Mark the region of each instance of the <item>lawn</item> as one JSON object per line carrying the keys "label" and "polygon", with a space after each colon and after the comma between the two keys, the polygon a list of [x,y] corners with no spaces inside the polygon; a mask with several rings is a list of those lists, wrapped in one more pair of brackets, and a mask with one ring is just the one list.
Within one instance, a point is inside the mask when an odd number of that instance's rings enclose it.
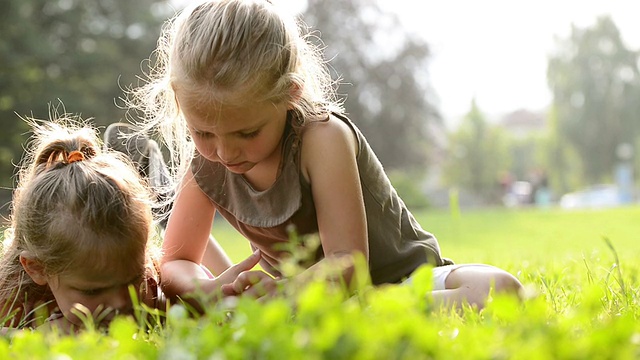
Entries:
{"label": "lawn", "polygon": [[[585,261],[595,261],[600,266],[613,265],[613,254],[605,239],[609,240],[619,255],[622,266],[630,266],[631,272],[640,256],[640,206],[600,210],[576,210],[568,211],[554,208],[544,209],[527,208],[521,209],[507,209],[501,208],[464,210],[455,213],[445,210],[414,212],[420,224],[438,238],[443,255],[459,263],[488,263],[504,268],[514,273],[524,272],[528,276],[550,268],[559,270],[576,264],[586,272]],[[214,224],[213,234],[236,262],[250,253],[248,242],[222,219]]]}
{"label": "lawn", "polygon": [[[615,209],[580,211],[564,211],[557,209],[495,209],[415,212],[419,222],[438,237],[444,255],[459,263],[478,262],[494,264],[516,274],[526,286],[526,301],[494,296],[484,311],[467,309],[461,313],[434,309],[419,286],[362,287],[355,296],[347,297],[341,292],[326,287],[325,282],[312,282],[287,289],[287,296],[261,302],[245,299],[211,306],[204,317],[191,319],[180,306],[172,307],[165,324],[145,331],[130,319],[122,318],[113,323],[108,334],[89,330],[79,336],[69,337],[35,331],[17,333],[0,341],[0,358],[88,358],[93,359],[136,358],[325,359],[514,359],[640,359],[640,310],[638,287],[640,206]],[[249,253],[248,243],[223,221],[217,221],[213,233],[234,260],[239,260]],[[416,275],[426,279],[431,273],[425,270]]]}

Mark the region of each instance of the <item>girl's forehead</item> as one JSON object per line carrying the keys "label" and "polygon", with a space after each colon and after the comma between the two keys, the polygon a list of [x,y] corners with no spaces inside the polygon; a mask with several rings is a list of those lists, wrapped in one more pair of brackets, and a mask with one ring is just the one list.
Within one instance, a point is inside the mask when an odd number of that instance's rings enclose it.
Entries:
{"label": "girl's forehead", "polygon": [[70,276],[96,281],[102,281],[114,278],[129,277],[144,270],[146,263],[146,253],[143,247],[128,246],[124,244],[120,246],[104,247],[101,249],[93,249],[93,252],[81,251],[77,253],[70,266],[65,273]]}
{"label": "girl's forehead", "polygon": [[145,264],[145,259],[144,255],[137,255],[131,254],[131,256],[118,257],[110,256],[95,262],[87,261],[82,261],[76,269],[70,269],[71,272],[78,274],[83,274],[87,277],[98,278],[107,278],[122,273],[132,273],[144,268]]}
{"label": "girl's forehead", "polygon": [[120,264],[113,264],[113,267],[108,269],[91,268],[89,267],[72,269],[60,275],[60,280],[82,287],[83,286],[87,287],[98,286],[106,286],[114,284],[121,284],[126,283],[137,277],[141,276],[144,272],[144,266],[137,265],[135,266],[120,266]]}
{"label": "girl's forehead", "polygon": [[275,111],[276,105],[270,102],[252,102],[241,105],[233,105],[205,104],[198,106],[181,105],[185,119],[190,126],[203,130],[215,130],[219,132],[232,132],[260,125],[269,119],[271,114]]}
{"label": "girl's forehead", "polygon": [[129,284],[134,284],[138,281],[143,281],[145,274],[145,267],[120,267],[116,263],[112,268],[106,269],[79,268],[72,269],[60,274],[56,278],[57,284],[65,288],[82,290],[93,289],[111,288]]}

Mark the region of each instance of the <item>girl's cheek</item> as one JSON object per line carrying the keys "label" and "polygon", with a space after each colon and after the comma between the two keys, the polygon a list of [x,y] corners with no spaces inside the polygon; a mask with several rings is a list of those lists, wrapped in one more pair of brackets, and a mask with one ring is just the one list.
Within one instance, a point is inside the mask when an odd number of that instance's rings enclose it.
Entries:
{"label": "girl's cheek", "polygon": [[206,141],[201,140],[197,140],[195,141],[194,141],[196,148],[201,155],[202,155],[206,158],[210,159],[214,158],[213,154],[215,154],[215,148],[214,144],[211,143]]}

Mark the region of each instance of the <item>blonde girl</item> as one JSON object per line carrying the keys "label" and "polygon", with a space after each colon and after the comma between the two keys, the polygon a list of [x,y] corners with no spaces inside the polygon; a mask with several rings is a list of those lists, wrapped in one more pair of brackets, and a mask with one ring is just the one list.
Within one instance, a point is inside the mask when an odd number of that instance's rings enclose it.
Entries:
{"label": "blonde girl", "polygon": [[[157,255],[152,242],[153,220],[151,209],[152,199],[149,189],[126,158],[115,152],[102,152],[93,129],[81,125],[79,121],[68,118],[62,118],[52,122],[30,121],[35,133],[13,197],[10,229],[6,231],[0,264],[0,318],[4,319],[4,326],[16,328],[56,325],[65,330],[78,329],[82,326],[82,316],[94,317],[100,326],[108,324],[116,314],[132,314],[133,308],[129,290],[130,284],[139,291],[139,300],[149,306],[160,308],[164,307],[164,297],[157,285],[158,278],[152,261]],[[260,259],[257,254],[252,257],[216,280],[220,282],[232,282],[239,272],[251,268]]]}
{"label": "blonde girl", "polygon": [[[434,267],[433,299],[440,304],[473,304],[481,308],[490,291],[517,293],[522,286],[514,276],[498,268],[479,264],[456,265],[442,257],[436,237],[421,228],[394,189],[363,135],[347,117],[336,99],[332,82],[318,50],[308,42],[299,23],[268,0],[213,0],[195,4],[168,22],[155,54],[157,61],[149,83],[134,91],[133,109],[145,115],[147,129],[157,126],[172,150],[181,180],[164,239],[161,271],[164,291],[170,294],[187,294],[198,288],[213,291],[217,288],[203,273],[200,266],[215,213],[219,212],[249,240],[252,247],[263,252],[262,267],[277,277],[279,263],[287,254],[282,245],[290,241],[288,230],[294,228],[298,234],[318,234],[322,246],[308,272],[323,264],[360,254],[368,260],[370,275],[374,284],[397,283],[406,280],[419,265],[430,264]],[[347,266],[342,273],[344,280],[350,281],[354,266]],[[237,286],[232,289],[239,294],[244,288]]]}

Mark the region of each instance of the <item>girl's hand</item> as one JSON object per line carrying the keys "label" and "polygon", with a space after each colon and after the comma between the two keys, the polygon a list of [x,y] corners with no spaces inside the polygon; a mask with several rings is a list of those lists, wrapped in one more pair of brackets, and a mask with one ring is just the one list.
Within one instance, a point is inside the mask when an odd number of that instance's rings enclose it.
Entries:
{"label": "girl's hand", "polygon": [[259,298],[265,295],[274,293],[277,286],[276,280],[269,275],[262,271],[245,271],[238,275],[238,277],[231,283],[222,285],[221,289],[224,296],[236,296],[241,294],[244,295]]}
{"label": "girl's hand", "polygon": [[258,264],[261,258],[261,254],[259,250],[255,250],[249,257],[242,261],[236,264],[231,266],[217,277],[215,278],[215,282],[219,284],[227,284],[231,283],[241,274],[250,270]]}
{"label": "girl's hand", "polygon": [[274,292],[276,285],[275,280],[269,275],[262,271],[250,270],[259,263],[262,254],[257,249],[253,254],[246,259],[232,266],[225,271],[217,278],[215,282],[220,287],[223,296],[236,296],[242,294],[254,297],[261,297],[268,293]]}

